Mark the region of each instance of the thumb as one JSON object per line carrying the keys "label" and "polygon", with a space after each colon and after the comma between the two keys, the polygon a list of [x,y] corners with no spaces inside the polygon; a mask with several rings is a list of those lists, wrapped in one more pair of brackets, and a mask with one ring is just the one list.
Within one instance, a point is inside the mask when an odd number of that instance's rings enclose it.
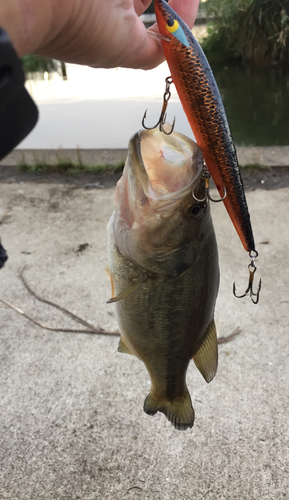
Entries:
{"label": "thumb", "polygon": [[[136,53],[133,58],[123,63],[121,66],[146,70],[154,68],[164,61],[164,56],[162,46],[160,41],[150,36],[150,31],[157,32],[159,31],[156,23],[147,30],[143,26],[140,46],[140,50]],[[190,29],[193,27],[197,13],[199,4],[199,0],[170,0],[169,4],[184,21]]]}

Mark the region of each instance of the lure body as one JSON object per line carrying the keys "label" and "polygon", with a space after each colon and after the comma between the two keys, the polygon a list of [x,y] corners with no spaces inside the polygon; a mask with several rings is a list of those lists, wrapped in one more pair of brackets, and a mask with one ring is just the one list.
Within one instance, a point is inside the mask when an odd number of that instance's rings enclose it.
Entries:
{"label": "lure body", "polygon": [[209,171],[222,198],[226,190],[226,195],[224,202],[226,208],[244,247],[248,252],[255,251],[255,246],[248,208],[235,149],[221,97],[213,74],[205,55],[197,41],[185,23],[164,0],[155,0],[155,10],[160,33],[170,38],[170,42],[162,40],[163,50],[170,69],[172,78],[177,90],[181,102],[197,142],[201,148]]}

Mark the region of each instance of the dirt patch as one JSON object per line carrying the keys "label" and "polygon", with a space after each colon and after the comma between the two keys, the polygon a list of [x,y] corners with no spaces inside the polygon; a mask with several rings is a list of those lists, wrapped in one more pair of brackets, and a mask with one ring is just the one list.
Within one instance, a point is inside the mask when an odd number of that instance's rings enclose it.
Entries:
{"label": "dirt patch", "polygon": [[243,181],[246,191],[253,191],[257,189],[269,190],[273,190],[278,189],[289,186],[289,167],[273,167],[271,168],[265,168],[255,169],[245,168],[241,169],[241,173]]}

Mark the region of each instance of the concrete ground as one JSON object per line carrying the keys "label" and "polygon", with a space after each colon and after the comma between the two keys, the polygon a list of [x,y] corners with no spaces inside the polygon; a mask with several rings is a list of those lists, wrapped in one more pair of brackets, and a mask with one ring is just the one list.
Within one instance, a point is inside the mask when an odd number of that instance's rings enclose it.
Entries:
{"label": "concrete ground", "polygon": [[[152,499],[157,500],[275,500],[288,499],[289,471],[288,385],[289,371],[289,288],[288,255],[289,251],[288,210],[289,186],[266,191],[266,183],[260,181],[256,189],[247,195],[259,255],[256,278],[262,277],[262,290],[259,304],[254,306],[248,298],[238,300],[232,296],[232,284],[235,279],[239,294],[246,288],[248,258],[221,203],[211,206],[220,252],[221,283],[216,313],[219,335],[228,335],[239,325],[243,332],[228,344],[219,347],[219,369],[216,377],[208,386],[192,363],[186,378],[196,412],[194,428],[184,432],[176,431],[161,413],[151,418],[142,411],[143,401],[149,391],[149,378],[143,365],[135,357],[117,353],[118,338],[114,337],[45,331],[0,302],[1,348],[0,387],[0,498],[12,500],[100,500]],[[0,273],[0,295],[38,320],[55,327],[78,327],[60,311],[38,301],[27,292],[19,278],[19,271],[26,265],[25,277],[32,288],[40,295],[70,309],[87,320],[108,330],[117,329],[113,305],[106,304],[111,289],[104,272],[106,264],[106,226],[114,206],[114,188],[86,189],[79,183],[20,182],[16,180],[0,184],[0,231],[3,245],[9,253],[9,259]]]}

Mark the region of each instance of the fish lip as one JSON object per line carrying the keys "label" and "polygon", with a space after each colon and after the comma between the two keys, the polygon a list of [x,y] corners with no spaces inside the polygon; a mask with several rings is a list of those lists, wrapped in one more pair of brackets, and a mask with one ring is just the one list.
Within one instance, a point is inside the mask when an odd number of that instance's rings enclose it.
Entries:
{"label": "fish lip", "polygon": [[[152,185],[142,156],[141,145],[143,138],[149,134],[153,134],[156,129],[150,130],[145,130],[141,129],[132,136],[129,143],[129,155],[130,159],[128,166],[130,172],[131,190],[133,189],[137,192],[139,190],[143,191],[143,195],[147,200],[149,191],[157,194]],[[190,182],[185,186],[175,191],[153,197],[150,201],[150,207],[152,211],[159,212],[166,209],[170,206],[175,206],[184,196],[190,192],[193,192],[194,188],[199,182],[203,166],[203,159],[202,152],[198,145],[191,139],[182,134],[177,132],[172,132],[183,139],[189,146],[192,145],[192,155],[191,160],[197,169],[196,173]]]}
{"label": "fish lip", "polygon": [[130,164],[130,170],[137,170],[146,177],[149,182],[149,177],[146,170],[143,160],[141,152],[141,136],[143,131],[141,130],[140,130],[134,134],[131,138],[129,144],[129,155],[131,155],[132,156]]}

